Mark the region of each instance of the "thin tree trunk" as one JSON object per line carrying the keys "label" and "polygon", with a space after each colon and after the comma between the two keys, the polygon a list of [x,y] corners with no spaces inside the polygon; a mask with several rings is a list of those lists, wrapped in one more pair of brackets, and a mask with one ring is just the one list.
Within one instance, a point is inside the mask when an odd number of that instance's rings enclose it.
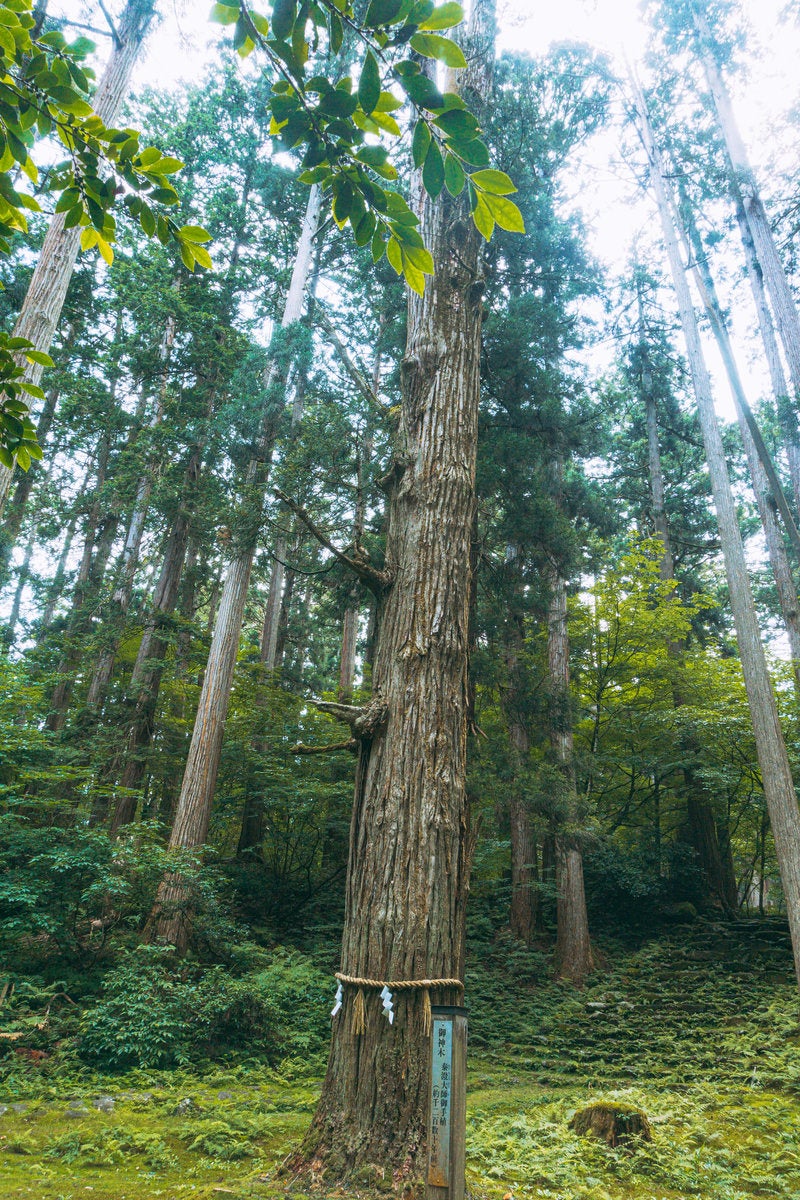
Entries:
{"label": "thin tree trunk", "polygon": [[[0,563],[0,584],[4,583],[9,576],[11,556],[20,532],[28,502],[35,483],[41,472],[40,464],[33,460],[27,472],[21,473],[8,506],[0,537],[2,548],[2,559]],[[44,445],[47,432],[54,416],[60,389],[52,388],[47,394],[44,407],[37,426],[37,436],[40,446]]]}
{"label": "thin tree trunk", "polygon": [[79,635],[84,630],[93,558],[99,545],[98,529],[101,509],[100,494],[104,486],[110,451],[110,436],[104,431],[100,441],[95,490],[96,494],[88,514],[84,535],[83,552],[74,587],[71,612],[66,625],[66,651],[62,656],[58,669],[60,678],[51,696],[50,709],[46,723],[49,729],[56,731],[63,726],[74,682],[73,673],[80,659],[80,652],[75,643]]}
{"label": "thin tree trunk", "polygon": [[649,160],[651,180],[657,201],[677,297],[705,446],[745,684],[747,692],[760,769],[787,906],[797,978],[800,987],[800,812],[758,625],[737,516],[696,319],[675,230],[675,224],[661,159],[654,139],[645,101],[638,84],[634,84],[639,118],[638,126]]}
{"label": "thin tree trunk", "polygon": [[[694,272],[701,298],[707,313],[729,382],[735,405],[742,439],[750,470],[751,478],[792,658],[796,694],[800,697],[800,616],[797,593],[792,577],[791,568],[775,514],[775,480],[769,478],[764,466],[764,456],[770,457],[759,434],[760,450],[753,437],[754,420],[746,398],[727,326],[696,226],[684,194],[682,212],[692,246]],[[790,511],[786,517],[787,504],[779,482],[777,486],[783,506],[780,511],[785,520],[794,528],[794,520]]]}
{"label": "thin tree trunk", "polygon": [[53,620],[55,608],[62,593],[66,572],[66,568],[73,542],[81,503],[88,487],[91,465],[84,478],[80,489],[72,507],[72,513],[65,534],[61,552],[53,577],[48,587],[45,607],[36,628],[36,643],[37,647],[41,644]]}
{"label": "thin tree trunk", "polygon": [[[14,336],[27,338],[38,351],[48,352],[60,318],[80,246],[81,228],[65,229],[64,214],[57,213],[53,216],[14,331]],[[155,0],[127,0],[126,6],[117,24],[117,37],[107,66],[100,81],[93,102],[94,110],[106,126],[113,125],[128,91],[132,72],[155,12]],[[12,478],[12,471],[0,466],[0,514],[4,508]],[[31,383],[39,384],[43,367],[25,361],[26,376]]]}
{"label": "thin tree trunk", "polygon": [[[757,258],[771,301],[788,366],[792,389],[791,400],[795,407],[800,399],[800,316],[786,276],[752,168],[733,113],[730,97],[714,52],[714,41],[706,18],[694,1],[692,8],[700,54],[729,159],[735,190],[740,196]],[[775,398],[790,422],[787,450],[799,478],[797,418],[790,405],[781,404],[782,395],[778,391]],[[797,489],[796,476],[793,472],[793,486]],[[795,500],[800,502],[800,494],[795,490]],[[768,348],[771,368],[774,361]],[[778,382],[773,373],[773,386]]]}
{"label": "thin tree trunk", "polygon": [[691,263],[699,294],[710,322],[729,382],[741,428],[747,431],[746,445],[751,447],[757,467],[752,473],[755,488],[757,475],[762,484],[762,496],[766,505],[768,497],[770,506],[779,512],[786,532],[800,562],[800,534],[776,470],[746,396],[737,365],[727,325],[685,190],[681,188],[681,200],[680,213],[683,224],[681,230],[688,259]]}
{"label": "thin tree trunk", "polygon": [[778,418],[783,434],[792,487],[795,513],[800,512],[800,428],[797,413],[791,399],[765,289],[763,273],[749,226],[740,189],[736,181],[731,179],[731,189],[736,211],[736,215],[745,254],[749,281],[756,309],[760,333],[766,357]]}
{"label": "thin tree trunk", "polygon": [[[373,680],[373,735],[361,739],[351,829],[341,967],[347,975],[381,980],[462,979],[464,966],[464,913],[469,878],[466,774],[470,569],[474,511],[481,333],[481,248],[463,197],[455,202],[444,193],[435,201],[423,196],[421,229],[437,265],[422,298],[410,295],[407,348],[403,364],[404,393],[400,421],[404,457],[391,494],[386,563],[392,586],[382,594]],[[376,990],[365,993],[365,1032],[352,1026],[358,992],[348,985],[343,1012],[336,1021],[322,1097],[302,1152],[303,1160],[321,1162],[333,1180],[376,1163],[396,1178],[416,1180],[424,1166],[430,1078],[422,992],[410,990],[395,994],[396,1022],[388,1025]],[[459,80],[473,104],[486,99],[491,81],[495,17],[493,0],[475,0],[470,27],[470,65]],[[430,996],[434,1003],[461,1002],[461,989],[439,989]]]}
{"label": "thin tree trunk", "polygon": [[533,835],[529,805],[522,781],[523,773],[529,764],[530,738],[524,715],[524,699],[522,695],[519,658],[523,640],[522,614],[510,612],[508,618],[510,626],[505,656],[509,682],[501,699],[509,734],[509,744],[512,761],[512,778],[510,782],[508,806],[511,860],[511,896],[509,924],[512,935],[528,945],[532,942],[536,922],[537,894],[534,890],[536,879],[536,848]]}
{"label": "thin tree trunk", "polygon": [[[706,884],[711,894],[724,909],[736,911],[736,886],[732,873],[728,873],[720,849],[713,809],[691,766],[684,763],[683,767],[689,832]],[[647,346],[641,295],[639,301],[640,344],[643,358],[641,393],[645,407],[648,438],[648,463],[654,524],[664,547],[660,569],[661,579],[675,583],[674,559],[669,525],[664,506],[664,486],[658,427],[658,418]],[[668,641],[668,654],[677,663],[683,661],[686,646],[683,641]],[[697,752],[696,740],[690,732],[681,736],[682,750],[691,759]],[[673,700],[676,710],[681,709],[687,701],[677,680],[672,685]]]}
{"label": "thin tree trunk", "polygon": [[[138,790],[141,786],[154,729],[161,680],[170,640],[170,624],[179,591],[188,542],[191,502],[182,504],[172,524],[165,549],[158,581],[153,596],[151,610],[139,647],[129,686],[129,692],[135,703],[134,713],[129,725],[124,752],[124,760],[110,832],[112,837],[116,836],[122,826],[131,822],[135,817]],[[196,486],[200,471],[200,452],[196,451],[187,469],[184,499],[190,496]]]}
{"label": "thin tree trunk", "polygon": [[343,617],[339,673],[337,693],[340,701],[349,703],[352,698],[355,675],[359,606],[361,591],[360,584],[356,581],[350,592],[346,609]]}
{"label": "thin tree trunk", "polygon": [[14,645],[16,627],[19,621],[23,593],[30,577],[30,567],[36,542],[36,538],[32,535],[27,544],[24,556],[17,575],[17,584],[6,628],[5,637],[6,644],[9,648]]}
{"label": "thin tree trunk", "polygon": [[[281,531],[276,542],[261,638],[261,661],[267,673],[274,674],[280,666],[280,660],[277,653],[288,548],[287,534]],[[297,378],[292,406],[288,439],[290,443],[296,438],[304,414],[308,372],[304,369]],[[307,318],[310,324],[313,317],[320,267],[322,242],[317,248],[308,288],[308,309]]]}
{"label": "thin tree trunk", "polygon": [[[548,610],[548,646],[549,736],[552,753],[562,776],[563,804],[567,826],[576,825],[579,815],[575,777],[572,721],[570,701],[569,645],[566,582],[556,568],[551,579],[551,594]],[[584,886],[582,851],[574,831],[569,829],[557,831],[555,838],[556,895],[557,932],[555,958],[557,978],[568,979],[580,987],[594,968]]]}
{"label": "thin tree trunk", "polygon": [[[154,464],[151,463],[148,470],[139,480],[132,513],[130,518],[116,583],[111,599],[110,610],[105,620],[106,643],[101,652],[89,686],[86,702],[88,708],[99,711],[112,676],[117,653],[133,591],[154,480]],[[152,430],[162,422],[166,399],[168,363],[176,332],[175,314],[169,313],[160,347],[161,379],[158,399],[150,426]]]}
{"label": "thin tree trunk", "polygon": [[[245,500],[240,511],[241,523],[237,536],[238,548],[227,572],[214,631],[180,795],[169,844],[171,850],[194,850],[204,844],[211,812],[253,558],[260,528],[269,468],[279,415],[273,394],[281,382],[274,364],[266,383],[267,402],[259,435],[258,453],[249,462],[245,485]],[[179,874],[169,873],[159,887],[150,924],[150,937],[185,949],[188,936],[188,891]],[[311,261],[312,243],[318,226],[320,202],[318,189],[312,187],[282,321],[284,329],[300,319]]]}

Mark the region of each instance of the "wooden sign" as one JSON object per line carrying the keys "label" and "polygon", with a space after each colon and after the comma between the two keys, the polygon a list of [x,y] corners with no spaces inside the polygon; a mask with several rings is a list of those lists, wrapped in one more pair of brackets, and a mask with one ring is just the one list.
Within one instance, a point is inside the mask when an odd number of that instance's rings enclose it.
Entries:
{"label": "wooden sign", "polygon": [[431,1069],[428,1156],[427,1195],[436,1200],[464,1200],[465,1139],[466,1109],[465,1105],[466,1041],[467,1023],[465,1009],[457,1007],[432,1006]]}

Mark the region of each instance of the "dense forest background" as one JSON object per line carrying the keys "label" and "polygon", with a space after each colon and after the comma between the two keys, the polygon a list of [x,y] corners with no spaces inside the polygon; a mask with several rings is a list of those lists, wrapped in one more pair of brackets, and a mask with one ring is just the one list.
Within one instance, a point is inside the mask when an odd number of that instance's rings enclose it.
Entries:
{"label": "dense forest background", "polygon": [[[275,1086],[306,1086],[323,1069],[338,970],[355,768],[371,691],[391,490],[396,486],[408,318],[405,282],[298,180],[298,158],[273,139],[265,83],[231,48],[180,91],[149,88],[129,94],[123,120],[185,165],[176,179],[180,225],[205,228],[212,272],[120,216],[112,263],[90,251],[77,258],[35,412],[43,459],[14,470],[0,527],[0,1054],[10,1090],[45,1096],[59,1079],[131,1072],[269,1071]],[[471,866],[466,970],[483,1085],[513,1060],[507,1045],[538,1026],[560,1065],[585,1051],[554,1048],[566,1023],[585,1021],[580,1035],[599,1084],[621,1082],[628,1050],[595,1054],[581,986],[597,996],[594,1015],[623,1004],[640,971],[687,987],[716,1031],[730,1009],[711,983],[742,987],[728,1002],[784,1005],[771,1033],[793,1030],[786,900],[731,603],[737,607],[699,413],[696,357],[675,294],[650,182],[666,181],[702,341],[727,367],[740,421],[721,424],[737,519],[790,769],[800,773],[800,333],[794,338],[796,160],[767,180],[766,219],[775,262],[748,228],[750,176],[723,121],[707,53],[732,88],[748,67],[747,7],[736,2],[701,5],[714,36],[702,44],[681,0],[644,6],[652,35],[639,80],[586,44],[559,44],[540,57],[502,53],[482,123],[493,167],[513,178],[524,235],[499,201],[484,250],[476,516],[472,540],[468,788]],[[578,188],[580,166],[612,145],[640,230],[616,274],[590,252]],[[10,331],[21,313],[53,208],[42,171],[41,206],[0,264],[0,315]],[[254,1130],[203,1131],[206,1160],[233,1161]],[[614,1008],[618,1046],[651,1037],[638,1015]],[[667,1022],[665,1079],[692,1038]],[[411,188],[410,138],[398,143],[399,188]],[[790,1195],[797,1161],[770,1178]],[[733,362],[763,385],[747,398]],[[546,1087],[537,1049],[526,1068]],[[689,1173],[662,1195],[690,1194]]]}

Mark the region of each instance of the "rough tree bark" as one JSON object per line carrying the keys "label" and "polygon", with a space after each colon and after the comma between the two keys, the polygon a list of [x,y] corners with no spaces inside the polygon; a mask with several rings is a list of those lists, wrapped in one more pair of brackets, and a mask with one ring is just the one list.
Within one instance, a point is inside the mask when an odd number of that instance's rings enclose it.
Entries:
{"label": "rough tree bark", "polygon": [[796,976],[800,988],[800,812],[753,601],[742,540],[714,406],[711,383],[703,354],[697,321],[681,256],[673,211],[661,157],[652,132],[646,102],[638,85],[633,81],[639,130],[649,163],[651,180],[657,203],[676,293],[706,452],[736,632],[765,797],[769,814],[791,933]]}
{"label": "rough tree bark", "polygon": [[[481,249],[464,198],[452,201],[445,192],[435,201],[423,196],[421,228],[437,265],[422,298],[410,296],[397,460],[391,488],[386,568],[391,584],[382,594],[373,677],[373,704],[385,705],[386,721],[361,738],[351,829],[341,967],[348,975],[378,979],[464,978],[464,913],[469,877],[468,816],[466,781],[470,568],[474,510],[481,332]],[[358,1035],[351,1020],[357,993],[347,986],[344,1009],[335,1022],[326,1080],[312,1127],[293,1166],[322,1164],[330,1181],[377,1164],[400,1184],[416,1185],[425,1162],[430,1052],[424,1031],[424,999],[418,990],[397,994],[395,1025],[387,1024],[377,992],[365,995],[365,1033]],[[475,0],[470,24],[469,67],[459,81],[473,108],[489,93],[494,49],[494,0]],[[460,989],[442,990],[430,997],[436,1003],[461,1002]]]}
{"label": "rough tree bark", "polygon": [[[235,553],[225,579],[169,845],[171,851],[192,850],[205,844],[216,782],[253,558],[260,529],[270,463],[280,415],[274,394],[282,382],[274,365],[265,383],[266,400],[256,451],[248,464]],[[149,926],[149,937],[185,949],[188,936],[188,894],[180,874],[167,874],[159,886]],[[300,320],[311,261],[313,239],[317,231],[320,202],[318,188],[311,189],[282,320],[283,329]]]}
{"label": "rough tree bark", "polygon": [[[59,321],[79,250],[81,228],[64,229],[64,214],[55,214],[52,219],[19,316],[14,329],[14,336],[27,338],[38,351],[48,352]],[[107,126],[113,125],[127,93],[133,69],[155,13],[156,0],[128,0],[116,26],[117,35],[109,61],[100,81],[93,102],[94,111]],[[0,514],[4,507],[14,474],[8,468],[0,466]],[[39,384],[43,367],[25,361],[26,376],[31,383]]]}

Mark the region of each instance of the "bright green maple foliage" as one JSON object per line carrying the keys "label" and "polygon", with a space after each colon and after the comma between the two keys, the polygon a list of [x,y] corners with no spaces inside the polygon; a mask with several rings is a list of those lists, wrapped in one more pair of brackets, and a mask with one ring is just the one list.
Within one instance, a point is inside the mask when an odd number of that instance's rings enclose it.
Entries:
{"label": "bright green maple foliage", "polygon": [[[213,4],[212,20],[234,27],[234,45],[243,57],[259,47],[275,77],[271,96],[272,132],[286,148],[302,150],[303,181],[323,188],[331,197],[333,217],[341,229],[349,222],[358,246],[370,245],[376,263],[385,255],[395,270],[420,295],[424,291],[425,275],[433,272],[433,261],[418,230],[418,219],[400,193],[383,185],[398,178],[384,139],[398,139],[402,133],[394,113],[408,102],[415,114],[412,154],[427,193],[435,198],[445,189],[455,197],[467,187],[474,223],[487,241],[496,226],[521,233],[526,229],[518,207],[507,197],[517,191],[509,176],[492,168],[478,121],[457,93],[441,92],[408,51],[462,70],[467,64],[460,46],[441,34],[463,20],[461,5],[450,2],[435,6],[432,0],[372,0],[362,21],[352,0],[274,0],[269,17],[256,11],[245,1]],[[346,30],[353,30],[364,50],[357,83],[349,74],[335,83],[327,75],[306,73],[312,52],[317,63],[326,50],[334,58],[341,49]]]}

